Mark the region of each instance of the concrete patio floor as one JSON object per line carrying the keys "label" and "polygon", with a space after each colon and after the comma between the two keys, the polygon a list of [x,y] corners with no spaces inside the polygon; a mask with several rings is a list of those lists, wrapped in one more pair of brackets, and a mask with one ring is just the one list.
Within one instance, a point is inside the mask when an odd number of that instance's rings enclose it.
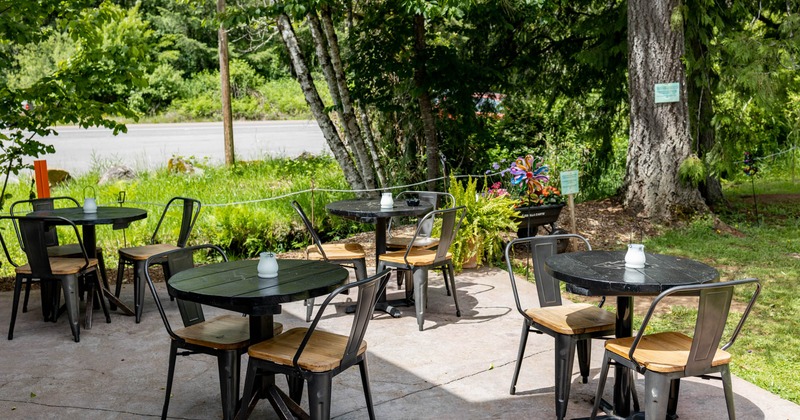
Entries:
{"label": "concrete patio floor", "polygon": [[[547,335],[530,335],[516,395],[508,395],[522,321],[514,306],[507,273],[498,269],[465,270],[457,276],[458,295],[463,317],[456,317],[452,297],[446,297],[441,277],[432,276],[425,330],[418,331],[412,308],[402,308],[402,318],[376,315],[367,332],[371,385],[378,419],[482,419],[509,418],[554,419],[554,340]],[[142,323],[113,311],[111,324],[105,324],[101,311],[96,311],[92,330],[81,329],[81,343],[74,343],[64,315],[55,323],[42,322],[38,291],[32,294],[29,311],[18,315],[13,341],[1,340],[2,363],[0,373],[0,419],[136,419],[160,417],[168,362],[169,340],[149,293],[145,303]],[[216,360],[212,356],[195,355],[178,359],[169,416],[178,419],[221,419]],[[739,419],[800,419],[800,407],[734,376],[736,411]],[[690,379],[682,381],[678,414],[681,420],[725,418],[725,403],[720,381]],[[354,368],[336,377],[333,388],[332,417],[342,419],[367,418],[358,370]],[[567,418],[590,416],[602,355],[602,342],[594,341],[591,377],[588,384],[582,384],[577,373],[573,378]],[[346,295],[326,314],[323,328],[346,332],[351,318],[344,314]],[[284,305],[282,314],[274,318],[286,328],[306,325],[302,301]],[[9,326],[11,292],[0,293],[0,325]],[[252,418],[276,418],[269,403],[261,401]],[[122,300],[132,302],[132,288],[126,284]],[[175,304],[164,298],[164,305],[179,319]],[[389,299],[401,294],[391,281]],[[531,296],[536,296],[533,284],[523,284]],[[207,317],[224,311],[206,307]],[[637,377],[636,385],[642,395],[643,377]],[[610,400],[613,376],[605,389]],[[276,382],[285,389],[285,380],[279,377]]]}

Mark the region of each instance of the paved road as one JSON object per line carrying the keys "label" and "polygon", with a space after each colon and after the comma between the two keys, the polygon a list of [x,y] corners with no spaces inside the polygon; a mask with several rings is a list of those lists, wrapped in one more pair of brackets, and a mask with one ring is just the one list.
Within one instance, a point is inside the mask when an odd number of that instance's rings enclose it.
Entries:
{"label": "paved road", "polygon": [[[57,153],[39,157],[47,160],[48,168],[62,168],[76,176],[97,165],[105,168],[109,164],[123,164],[137,170],[158,168],[164,166],[172,155],[188,157],[193,156],[198,160],[208,157],[210,163],[223,163],[224,159],[222,122],[210,123],[150,124],[128,124],[128,132],[114,137],[110,130],[97,128],[87,129],[72,127],[58,127],[59,135],[45,138],[43,142],[54,145]],[[264,121],[260,122],[234,122],[235,154],[239,160],[261,159],[265,156],[297,156],[304,152],[317,153],[330,151],[316,121]]]}

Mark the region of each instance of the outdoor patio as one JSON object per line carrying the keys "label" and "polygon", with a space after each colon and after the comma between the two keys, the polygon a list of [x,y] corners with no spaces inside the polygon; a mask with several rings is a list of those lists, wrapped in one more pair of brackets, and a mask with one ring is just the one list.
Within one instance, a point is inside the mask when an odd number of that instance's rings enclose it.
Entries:
{"label": "outdoor patio", "polygon": [[[508,395],[522,321],[514,306],[507,273],[498,269],[465,270],[456,276],[462,318],[456,318],[452,298],[446,296],[440,275],[432,277],[424,332],[419,332],[412,308],[402,308],[403,317],[395,319],[383,314],[376,315],[368,329],[370,376],[377,418],[384,419],[454,418],[521,418],[548,419],[554,417],[553,384],[554,339],[545,335],[530,335],[516,395]],[[92,330],[82,330],[80,343],[73,342],[65,315],[56,323],[42,323],[39,296],[34,292],[28,313],[18,315],[13,341],[2,340],[2,380],[0,384],[0,417],[12,419],[127,419],[160,417],[167,367],[169,340],[148,292],[141,324],[135,324],[133,318],[112,311],[112,323],[104,323],[101,311],[96,311]],[[178,359],[169,415],[173,419],[217,419],[221,417],[216,360],[211,356],[195,355]],[[800,407],[734,376],[736,412],[740,419],[800,419]],[[683,380],[678,411],[681,420],[721,418],[726,410],[720,381]],[[332,417],[344,419],[367,418],[358,370],[354,368],[334,378]],[[568,418],[590,415],[602,354],[599,340],[593,345],[592,373],[588,384],[582,384],[577,374],[573,375]],[[282,313],[274,318],[286,328],[305,325],[302,301],[284,305]],[[324,317],[330,330],[350,322],[343,302]],[[9,326],[11,292],[0,293],[0,325]],[[276,418],[268,402],[260,401],[252,418]],[[390,298],[401,297],[394,281],[390,281]],[[123,291],[123,301],[133,300],[129,283]],[[167,310],[177,312],[174,302],[164,301]],[[644,380],[640,377],[635,381],[641,395]],[[535,294],[533,284],[524,284],[529,293]],[[217,310],[206,307],[207,317]],[[277,378],[278,385],[285,385],[284,378]],[[613,386],[605,386],[609,398]]]}

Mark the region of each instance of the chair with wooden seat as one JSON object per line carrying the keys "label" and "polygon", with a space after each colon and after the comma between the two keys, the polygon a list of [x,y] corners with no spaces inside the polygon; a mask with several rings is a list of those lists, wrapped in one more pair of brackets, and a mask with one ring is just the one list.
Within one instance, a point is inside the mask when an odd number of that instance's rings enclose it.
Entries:
{"label": "chair with wooden seat", "polygon": [[[452,257],[449,249],[466,214],[465,206],[451,208],[431,211],[418,222],[416,231],[412,239],[404,250],[388,252],[379,256],[379,265],[378,270],[382,270],[386,267],[392,267],[404,273],[398,273],[398,277],[409,273],[413,278],[413,283],[406,283],[407,297],[409,293],[409,287],[413,287],[414,302],[419,330],[422,331],[427,304],[428,271],[432,269],[442,269],[445,284],[449,282],[456,309],[456,316],[461,317],[455,285],[454,271]],[[425,249],[412,246],[418,237],[418,236],[426,227],[429,222],[437,223],[437,219],[441,221],[437,247],[433,249]]]}
{"label": "chair with wooden seat", "polygon": [[[365,335],[379,295],[388,282],[389,270],[384,270],[371,277],[341,286],[332,292],[323,302],[313,321],[308,328],[294,328],[282,334],[251,346],[248,350],[249,359],[242,401],[252,401],[256,390],[256,381],[262,374],[286,374],[289,379],[291,397],[295,411],[301,399],[304,382],[308,381],[309,414],[292,412],[288,405],[277,403],[275,408],[280,411],[284,418],[292,418],[296,414],[300,414],[300,418],[329,419],[331,408],[331,391],[333,377],[355,365],[359,366],[369,419],[375,418],[369,382]],[[357,303],[352,323],[345,335],[321,330],[317,328],[327,307],[337,295],[354,288],[358,289]],[[243,403],[237,417],[242,419],[247,418],[255,402],[250,407]]]}
{"label": "chair with wooden seat", "polygon": [[[21,216],[25,213],[33,211],[52,210],[56,208],[56,203],[60,203],[58,207],[81,207],[76,199],[66,196],[60,196],[58,197],[39,198],[24,200],[20,200],[13,203],[9,210],[10,215],[15,216]],[[77,243],[61,244],[59,240],[57,228],[54,226],[46,233],[46,243],[49,257],[80,258],[82,253],[81,246]],[[106,288],[108,288],[108,282],[102,248],[96,247],[95,254],[98,262],[99,274],[103,281]],[[31,283],[34,279],[30,279],[31,281],[26,282],[25,294],[23,303],[22,312],[27,312],[27,307],[30,293]],[[19,240],[20,238],[20,232],[15,222],[14,226]]]}
{"label": "chair with wooden seat", "polygon": [[[96,294],[106,317],[106,322],[110,322],[110,314],[102,295],[100,280],[97,273],[98,261],[88,257],[76,225],[67,219],[59,217],[5,216],[0,219],[12,219],[18,227],[23,248],[28,260],[28,264],[15,266],[16,277],[8,339],[12,340],[23,280],[28,279],[38,279],[42,284],[42,302],[45,315],[52,314],[53,321],[58,311],[57,289],[51,287],[53,283],[58,283],[64,295],[65,306],[74,341],[80,342],[78,281],[82,277],[85,281],[87,296],[85,315],[85,328],[91,328],[93,307],[93,300]],[[81,258],[52,257],[48,255],[47,243],[50,231],[56,225],[65,225],[71,227],[82,253]],[[4,252],[11,263],[4,239],[3,242]]]}
{"label": "chair with wooden seat", "polygon": [[[144,275],[166,330],[171,340],[166,390],[161,419],[166,419],[171,395],[177,355],[186,356],[199,353],[211,355],[217,358],[222,405],[224,419],[233,419],[238,401],[241,364],[241,356],[250,344],[249,322],[247,318],[237,314],[230,314],[218,316],[212,319],[205,319],[202,304],[176,299],[184,327],[174,330],[159,297],[159,293],[151,277],[151,268],[156,265],[165,265],[164,275],[177,273],[195,266],[194,260],[197,255],[204,259],[217,258],[227,261],[227,256],[221,248],[208,244],[182,248],[150,256],[146,260]],[[283,326],[276,322],[273,326],[273,334],[280,334]]]}
{"label": "chair with wooden seat", "polygon": [[[295,200],[291,204],[300,217],[312,239],[313,244],[309,245],[305,251],[307,259],[314,260],[320,260],[330,262],[350,268],[354,269],[357,281],[367,277],[365,252],[362,246],[356,243],[330,244],[324,244],[316,230],[306,215],[299,203]],[[305,300],[306,310],[306,322],[310,322],[314,305],[314,298]]]}
{"label": "chair with wooden seat", "polygon": [[[582,236],[575,234],[554,235],[519,238],[511,241],[505,248],[505,258],[517,309],[523,317],[523,323],[516,364],[509,392],[514,396],[529,333],[542,333],[555,337],[555,410],[557,419],[563,419],[567,411],[575,352],[578,351],[579,367],[583,383],[587,383],[590,368],[591,348],[591,339],[606,337],[615,333],[615,314],[588,303],[562,305],[560,282],[547,273],[544,268],[544,262],[546,258],[557,253],[559,240],[574,239],[588,250],[592,250],[589,242]],[[534,276],[538,298],[538,306],[523,306],[514,270],[514,262],[517,255],[514,251],[524,250],[526,262],[532,260]]]}
{"label": "chair with wooden seat", "polygon": [[[147,245],[119,249],[119,260],[115,292],[116,298],[120,295],[126,265],[133,265],[134,302],[135,322],[139,323],[142,317],[144,294],[144,277],[148,267],[145,263],[148,259],[154,264],[159,264],[166,269],[167,267],[156,259],[150,259],[151,256],[185,247],[201,209],[201,202],[195,199],[183,197],[173,197],[167,204]],[[181,217],[176,244],[158,242],[160,230],[168,213],[175,207],[181,206]]]}
{"label": "chair with wooden seat", "polygon": [[[734,344],[760,292],[761,286],[757,279],[750,279],[706,284],[694,286],[681,286],[670,288],[656,297],[652,303],[635,337],[613,339],[606,342],[602,368],[591,418],[596,418],[611,361],[643,374],[645,378],[645,419],[666,419],[669,405],[678,403],[667,397],[672,389],[679,389],[680,378],[696,376],[708,379],[722,379],[729,420],[736,418],[729,365],[732,356],[726,350]],[[694,331],[691,337],[680,332],[670,331],[645,334],[649,323],[659,303],[665,298],[676,294],[697,296],[697,312]],[[754,290],[749,302],[726,344],[719,347],[726,325],[735,288],[741,285],[752,285]],[[720,376],[710,376],[711,373],[720,373]]]}

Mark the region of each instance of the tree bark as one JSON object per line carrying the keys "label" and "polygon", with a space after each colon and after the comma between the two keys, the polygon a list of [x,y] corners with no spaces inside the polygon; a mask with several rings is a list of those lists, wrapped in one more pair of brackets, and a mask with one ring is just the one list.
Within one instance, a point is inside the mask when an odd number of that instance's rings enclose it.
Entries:
{"label": "tree bark", "polygon": [[[221,94],[225,161],[226,165],[230,166],[235,163],[234,145],[232,121],[231,89],[230,84],[229,61],[227,31],[221,22],[218,31],[218,45],[219,63],[221,82]],[[217,0],[217,12],[219,16],[225,11],[225,0]]]}
{"label": "tree bark", "polygon": [[372,131],[369,115],[367,110],[362,104],[359,108],[362,124],[365,144],[370,153],[372,159],[372,163],[379,181],[380,185],[385,186],[387,185],[387,181],[385,172],[383,169],[383,165],[380,164],[380,158]]}
{"label": "tree bark", "polygon": [[341,57],[338,39],[332,19],[330,7],[322,6],[322,28],[326,38],[331,62],[336,77],[341,102],[343,122],[351,142],[351,146],[355,151],[363,179],[367,188],[374,189],[376,186],[373,166],[362,134],[351,98]]}
{"label": "tree bark", "polygon": [[[681,60],[684,50],[683,27],[672,28],[670,24],[671,15],[681,5],[681,0],[628,0],[629,85],[630,105],[630,135],[624,185],[624,201],[626,208],[637,212],[640,216],[663,222],[672,221],[677,214],[708,210],[697,189],[682,184],[678,176],[679,166],[691,153],[685,74]],[[680,83],[680,98],[678,102],[655,104],[654,84],[674,82]]]}
{"label": "tree bark", "polygon": [[436,137],[436,129],[434,120],[432,103],[427,84],[426,62],[427,58],[426,44],[425,35],[426,37],[425,19],[423,15],[419,14],[414,16],[414,32],[415,38],[414,47],[416,62],[416,66],[414,76],[414,84],[419,93],[418,100],[420,110],[420,114],[423,125],[423,134],[425,141],[426,151],[426,173],[428,181],[428,191],[436,191],[436,183],[435,179],[438,178],[439,151],[438,144]]}
{"label": "tree bark", "polygon": [[317,91],[310,74],[289,18],[286,14],[280,14],[277,18],[278,29],[289,54],[292,67],[303,92],[307,103],[320,127],[333,154],[343,171],[346,180],[353,190],[364,190],[365,186],[359,172],[355,170],[355,165],[337,131],[335,126],[324,109],[324,105]]}

